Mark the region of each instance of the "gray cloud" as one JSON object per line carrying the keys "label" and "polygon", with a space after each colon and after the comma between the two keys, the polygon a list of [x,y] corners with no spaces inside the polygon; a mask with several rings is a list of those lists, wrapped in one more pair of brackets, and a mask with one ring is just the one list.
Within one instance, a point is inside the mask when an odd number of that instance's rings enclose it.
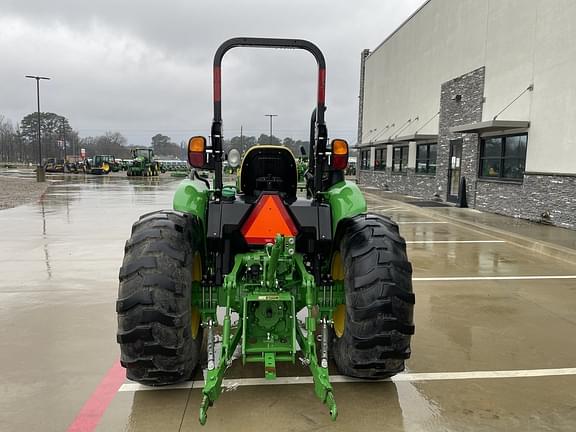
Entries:
{"label": "gray cloud", "polygon": [[[42,109],[66,115],[83,136],[102,133],[106,130],[118,130],[136,144],[147,144],[151,136],[158,132],[167,134],[177,141],[196,133],[208,134],[211,117],[211,67],[213,53],[221,42],[230,37],[242,36],[296,37],[312,40],[323,50],[327,60],[327,122],[332,137],[338,135],[355,142],[360,51],[364,48],[373,48],[419,6],[424,0],[366,1],[359,2],[339,1],[179,1],[154,2],[106,0],[91,2],[72,0],[45,2],[37,0],[28,2],[4,0],[0,10],[0,113],[16,121],[35,109],[34,83],[22,77],[27,74],[41,74],[53,77],[51,82],[42,83]],[[235,49],[225,57],[223,68],[223,112],[226,137],[237,134],[242,124],[246,134],[258,135],[268,131],[268,119],[263,115],[271,112],[279,115],[274,122],[275,135],[306,138],[310,112],[314,105],[316,71],[314,60],[304,52]]]}

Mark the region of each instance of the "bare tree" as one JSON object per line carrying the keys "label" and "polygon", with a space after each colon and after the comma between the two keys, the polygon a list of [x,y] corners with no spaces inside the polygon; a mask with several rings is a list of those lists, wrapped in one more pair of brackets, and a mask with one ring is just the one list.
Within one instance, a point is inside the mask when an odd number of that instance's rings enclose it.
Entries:
{"label": "bare tree", "polygon": [[16,155],[16,150],[15,130],[13,125],[11,121],[4,116],[0,114],[0,160],[4,162],[15,161],[17,160]]}

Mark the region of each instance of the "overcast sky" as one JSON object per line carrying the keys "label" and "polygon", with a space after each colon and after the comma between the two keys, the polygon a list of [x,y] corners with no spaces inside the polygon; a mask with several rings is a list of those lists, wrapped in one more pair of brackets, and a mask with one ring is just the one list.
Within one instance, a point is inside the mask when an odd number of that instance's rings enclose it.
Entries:
{"label": "overcast sky", "polygon": [[[0,0],[0,114],[15,122],[36,109],[35,81],[25,79],[23,75],[45,75],[53,79],[41,83],[41,110],[65,115],[81,136],[98,135],[110,130],[125,134],[130,144],[149,145],[151,136],[157,133],[169,135],[176,143],[194,134],[208,135],[212,113],[211,87],[213,54],[221,42],[231,37],[244,36],[302,38],[316,43],[324,53],[327,63],[327,123],[330,137],[342,137],[356,143],[360,51],[365,48],[373,49],[422,4],[424,0],[291,0],[205,1],[193,0],[137,1],[101,0],[89,2],[76,0]],[[316,64],[311,54],[295,51],[236,48],[224,57],[222,75],[222,100],[225,138],[238,135],[242,124],[246,136],[269,132],[268,113],[279,114],[274,120],[274,136],[307,139],[309,118],[315,102]]]}

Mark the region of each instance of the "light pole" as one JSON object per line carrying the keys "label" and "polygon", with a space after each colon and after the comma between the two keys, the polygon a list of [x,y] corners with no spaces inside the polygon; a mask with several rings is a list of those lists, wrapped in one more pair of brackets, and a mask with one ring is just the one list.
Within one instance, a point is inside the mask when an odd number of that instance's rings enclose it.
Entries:
{"label": "light pole", "polygon": [[44,168],[42,165],[42,159],[41,136],[41,124],[40,105],[39,84],[40,80],[50,80],[50,78],[41,76],[35,76],[27,75],[26,78],[36,79],[37,89],[37,112],[38,134],[38,155],[37,178],[37,182],[45,182],[45,177]]}
{"label": "light pole", "polygon": [[272,144],[272,127],[273,117],[277,117],[279,115],[275,114],[266,114],[265,116],[269,117],[270,121],[270,144]]}
{"label": "light pole", "polygon": [[61,131],[64,156],[64,162],[66,163],[67,156],[66,141],[66,130],[65,119],[62,115],[61,120]]}

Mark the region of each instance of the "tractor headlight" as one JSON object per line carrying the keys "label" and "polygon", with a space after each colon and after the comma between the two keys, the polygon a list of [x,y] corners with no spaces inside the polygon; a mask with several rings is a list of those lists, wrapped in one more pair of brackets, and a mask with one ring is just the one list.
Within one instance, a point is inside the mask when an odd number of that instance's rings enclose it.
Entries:
{"label": "tractor headlight", "polygon": [[228,163],[230,167],[234,168],[238,167],[240,163],[241,157],[240,153],[238,149],[233,148],[229,151],[228,156]]}

